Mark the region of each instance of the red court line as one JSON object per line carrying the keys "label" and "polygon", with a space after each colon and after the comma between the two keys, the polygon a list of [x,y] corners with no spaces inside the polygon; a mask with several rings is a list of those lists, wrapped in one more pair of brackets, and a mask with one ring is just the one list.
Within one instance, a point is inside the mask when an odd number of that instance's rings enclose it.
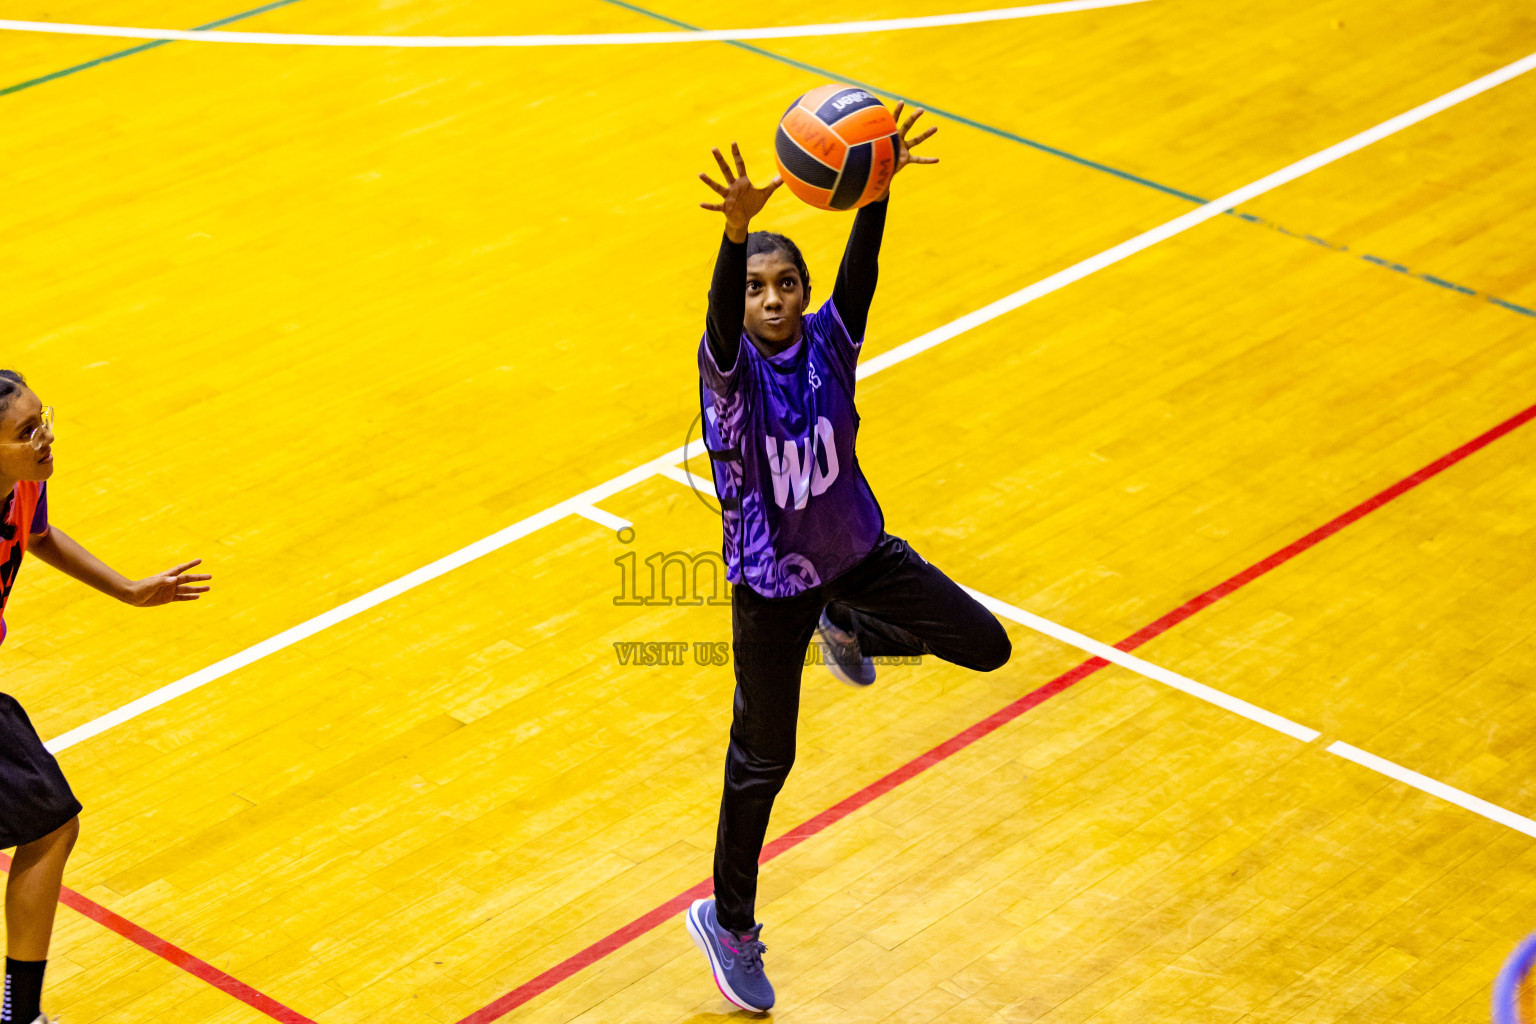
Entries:
{"label": "red court line", "polygon": [[[1114,645],[1122,651],[1131,651],[1304,552],[1535,418],[1536,405],[1532,405],[1253,565],[1208,590]],[[1095,656],[1020,698],[765,845],[759,862],[764,864],[825,829],[1110,664]],[[712,879],[706,879],[463,1019],[459,1024],[489,1024],[685,910],[692,900],[712,892]]]}
{"label": "red court line", "polygon": [[1353,523],[1518,428],[1536,417],[1534,404],[1401,480],[1289,545],[1214,587],[1116,644],[1117,649],[1129,652],[1219,600],[1307,550]]}
{"label": "red court line", "polygon": [[[288,1008],[250,986],[65,886],[61,891],[60,902],[185,971],[284,1024],[317,1024],[310,1019]],[[13,861],[10,856],[0,853],[0,868],[8,872]]]}

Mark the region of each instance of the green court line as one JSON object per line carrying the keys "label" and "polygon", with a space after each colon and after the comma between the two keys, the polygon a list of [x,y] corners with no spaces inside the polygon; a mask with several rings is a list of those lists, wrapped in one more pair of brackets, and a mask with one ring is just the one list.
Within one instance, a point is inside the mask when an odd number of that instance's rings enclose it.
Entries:
{"label": "green court line", "polygon": [[[843,82],[895,99],[952,121],[1195,204],[1206,204],[1208,199],[1139,175],[1117,168],[921,101],[745,42],[728,40],[726,44],[831,80]],[[1364,253],[1359,259],[1469,297],[1479,297],[1501,308],[1536,319],[1536,311],[1481,291],[1425,273],[1417,273],[1400,264]],[[173,40],[156,40],[0,89],[1,97],[167,44]],[[1233,209],[1226,214],[1338,252],[1347,253],[1349,247],[1332,243],[1314,235],[1293,232],[1274,222]],[[279,0],[195,28],[191,31],[213,30],[299,2],[299,0]],[[623,0],[603,0],[609,4],[689,31],[703,31],[699,27]]]}
{"label": "green court line", "polygon": [[[1211,200],[1156,181],[1046,144],[841,74],[834,71],[806,63],[745,42],[725,39],[726,44],[814,74],[892,98],[950,120],[996,136],[1198,205],[1203,205]],[[1428,274],[1416,273],[1404,266],[1369,255],[1360,255],[1360,259],[1464,295],[1481,298],[1502,308],[1536,319],[1536,311],[1477,290],[1456,284]],[[1224,212],[1240,219],[1337,252],[1348,253],[1348,247],[1330,242],[1311,234],[1293,232],[1278,224],[1258,216],[1233,209]],[[702,28],[623,0],[602,0],[607,3],[673,26],[693,31],[703,31]]]}
{"label": "green court line", "polygon": [[[71,67],[0,89],[0,96],[18,92],[110,62],[166,45],[174,40],[156,40],[97,58]],[[260,7],[196,27],[191,31],[204,31],[216,29],[295,3],[300,0],[277,0]]]}
{"label": "green court line", "polygon": [[[802,62],[744,42],[727,40],[727,44],[815,74],[904,102],[910,107],[919,107],[925,111],[985,132],[1158,191],[1183,200],[1203,205],[1209,200],[1118,168],[1095,161],[1017,134],[914,99],[843,75],[839,73]],[[622,0],[603,0],[610,4],[690,31],[704,31],[700,28]]]}

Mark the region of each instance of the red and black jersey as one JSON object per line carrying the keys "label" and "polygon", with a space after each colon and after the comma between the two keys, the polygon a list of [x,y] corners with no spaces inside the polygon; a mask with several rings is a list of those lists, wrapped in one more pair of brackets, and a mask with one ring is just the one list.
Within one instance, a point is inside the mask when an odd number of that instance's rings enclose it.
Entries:
{"label": "red and black jersey", "polygon": [[3,511],[0,515],[0,643],[4,640],[6,629],[3,616],[30,538],[47,532],[49,528],[46,483],[33,481],[19,481],[5,499]]}

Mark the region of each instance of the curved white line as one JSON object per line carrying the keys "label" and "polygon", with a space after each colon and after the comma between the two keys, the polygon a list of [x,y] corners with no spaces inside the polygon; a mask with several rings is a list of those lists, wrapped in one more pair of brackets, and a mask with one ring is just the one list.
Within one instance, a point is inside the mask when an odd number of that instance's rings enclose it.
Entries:
{"label": "curved white line", "polygon": [[380,36],[153,29],[0,19],[0,30],[157,40],[308,46],[430,48],[525,47],[633,45],[775,39],[842,35],[993,22],[1148,2],[1144,0],[1066,0],[1029,6],[918,17],[825,24],[727,30],[614,33],[573,35],[447,36]]}

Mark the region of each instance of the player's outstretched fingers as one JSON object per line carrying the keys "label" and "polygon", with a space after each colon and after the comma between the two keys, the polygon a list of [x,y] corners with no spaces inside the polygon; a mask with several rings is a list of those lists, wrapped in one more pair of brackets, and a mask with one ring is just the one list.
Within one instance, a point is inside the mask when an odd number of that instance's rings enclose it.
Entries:
{"label": "player's outstretched fingers", "polygon": [[711,151],[724,177],[727,185],[734,184],[737,176],[732,171],[718,147],[711,149]]}

